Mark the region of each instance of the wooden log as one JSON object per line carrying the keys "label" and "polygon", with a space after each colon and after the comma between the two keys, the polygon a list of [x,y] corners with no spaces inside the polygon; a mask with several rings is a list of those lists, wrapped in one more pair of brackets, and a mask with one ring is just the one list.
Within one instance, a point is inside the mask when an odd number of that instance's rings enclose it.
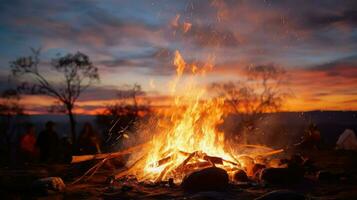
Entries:
{"label": "wooden log", "polygon": [[141,164],[145,161],[145,159],[147,156],[147,154],[145,154],[136,161],[130,166],[126,169],[118,173],[113,176],[114,179],[118,179],[122,177],[130,174],[135,168],[137,166]]}
{"label": "wooden log", "polygon": [[233,158],[236,163],[237,164],[235,165],[240,167],[241,165],[239,161],[237,159],[230,150],[229,152],[229,155]]}
{"label": "wooden log", "polygon": [[118,152],[107,153],[101,154],[88,155],[72,156],[72,160],[71,162],[72,164],[86,161],[93,160],[104,159],[109,157],[110,158],[118,157],[132,153],[137,150],[145,147],[146,145],[147,147],[147,143],[143,143],[145,144],[142,144],[135,146],[129,148]]}
{"label": "wooden log", "polygon": [[171,170],[169,169],[173,167],[171,166],[166,166],[157,178],[156,177],[155,183],[161,182],[166,174]]}
{"label": "wooden log", "polygon": [[272,150],[272,148],[265,146],[259,145],[245,144],[240,144],[242,145],[238,145],[237,144],[238,148],[243,148],[241,147],[245,148],[244,147],[252,148],[263,149],[268,150]]}
{"label": "wooden log", "polygon": [[[230,153],[231,156],[236,162],[231,161],[223,159],[224,158],[210,156],[204,153],[194,152],[193,153],[196,153],[195,156],[200,155],[204,155],[200,157],[203,157],[201,158],[208,161],[211,157],[213,160],[209,160],[212,162],[214,159],[216,162],[217,163],[213,162],[215,164],[223,164],[219,162],[221,161],[220,160],[224,162],[229,163],[235,166],[240,166],[239,162],[238,161],[233,155],[234,154]],[[185,156],[189,156],[191,155],[192,157],[192,153],[190,153],[179,150],[181,151],[178,152]]]}
{"label": "wooden log", "polygon": [[179,172],[183,170],[185,166],[191,159],[197,155],[197,151],[194,152],[188,155],[186,159],[179,165],[174,169],[174,171],[178,171]]}
{"label": "wooden log", "polygon": [[213,163],[214,164],[221,164],[222,166],[223,162],[223,159],[219,157],[217,157],[205,155],[203,158],[205,160]]}
{"label": "wooden log", "polygon": [[276,150],[264,153],[257,154],[254,156],[269,156],[280,153],[284,152],[284,149],[278,149],[280,150]]}
{"label": "wooden log", "polygon": [[167,163],[168,162],[172,159],[172,156],[171,155],[166,157],[162,159],[160,159],[160,160],[150,164],[149,166],[152,167],[158,167],[162,165]]}
{"label": "wooden log", "polygon": [[203,162],[199,162],[187,164],[186,165],[184,170],[186,171],[187,170],[192,170],[202,168],[208,167],[212,166],[211,162],[205,161]]}

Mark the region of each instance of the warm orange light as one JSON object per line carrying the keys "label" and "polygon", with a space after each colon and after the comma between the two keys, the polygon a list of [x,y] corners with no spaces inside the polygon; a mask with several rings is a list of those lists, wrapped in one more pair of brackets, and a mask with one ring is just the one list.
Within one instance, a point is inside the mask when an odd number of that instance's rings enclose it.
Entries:
{"label": "warm orange light", "polygon": [[[203,76],[205,71],[199,72],[200,68],[195,65],[191,66],[185,62],[179,51],[175,52],[174,64],[176,68],[176,75],[169,85],[169,90],[174,98],[173,105],[166,110],[162,115],[163,117],[156,122],[159,127],[159,131],[153,135],[149,144],[142,152],[143,159],[138,159],[139,156],[133,156],[130,163],[135,163],[130,171],[141,181],[161,181],[173,178],[175,182],[181,182],[188,171],[192,171],[201,167],[206,164],[210,165],[213,164],[204,159],[205,156],[218,157],[224,161],[216,165],[229,172],[246,167],[244,162],[241,163],[234,156],[225,142],[224,136],[223,132],[217,130],[217,126],[222,122],[224,103],[224,99],[220,98],[209,98],[205,88],[200,87],[196,80],[197,76]],[[191,168],[182,171],[182,163],[184,163]],[[186,159],[194,152],[196,152],[193,159]],[[192,73],[184,78],[183,75],[185,71]],[[207,70],[207,67],[212,65],[204,65],[201,70]]]}

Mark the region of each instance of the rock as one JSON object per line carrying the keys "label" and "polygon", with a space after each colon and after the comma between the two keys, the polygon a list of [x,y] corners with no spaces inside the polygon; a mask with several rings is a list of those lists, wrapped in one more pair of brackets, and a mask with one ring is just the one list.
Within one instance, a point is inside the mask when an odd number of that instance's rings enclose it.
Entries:
{"label": "rock", "polygon": [[316,178],[321,181],[335,181],[339,179],[339,176],[328,171],[324,170],[321,170],[317,172]]}
{"label": "rock", "polygon": [[220,168],[214,167],[210,167],[192,173],[186,176],[181,184],[181,185],[184,189],[185,190],[190,192],[205,191],[213,190],[214,191],[218,191],[226,189],[228,185],[229,180],[228,175],[226,171]]}
{"label": "rock", "polygon": [[60,177],[46,177],[48,178],[44,178],[36,180],[32,183],[31,188],[32,192],[33,192],[36,194],[46,195],[50,193],[56,192],[60,192],[64,190],[66,186],[65,185],[63,181]]}
{"label": "rock", "polygon": [[304,172],[301,170],[297,168],[266,168],[261,171],[260,176],[260,180],[266,183],[271,184],[289,184],[296,183],[302,180],[304,176]]}
{"label": "rock", "polygon": [[304,200],[306,199],[304,195],[293,191],[287,190],[276,190],[263,195],[263,196],[257,198],[254,200]]}
{"label": "rock", "polygon": [[243,170],[237,170],[239,171],[235,172],[233,177],[235,181],[242,182],[247,182],[249,180],[247,175],[245,171]]}

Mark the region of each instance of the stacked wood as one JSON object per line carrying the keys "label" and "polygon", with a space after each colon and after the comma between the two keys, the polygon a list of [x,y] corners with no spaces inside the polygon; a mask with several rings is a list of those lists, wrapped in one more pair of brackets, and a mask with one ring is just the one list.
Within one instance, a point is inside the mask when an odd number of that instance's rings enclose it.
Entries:
{"label": "stacked wood", "polygon": [[[227,172],[233,175],[237,170],[242,169],[241,163],[246,166],[251,164],[251,167],[247,168],[247,174],[253,174],[253,171],[259,171],[257,170],[249,169],[254,166],[254,157],[264,157],[279,153],[280,153],[284,150],[276,150],[263,153],[251,154],[252,157],[246,156],[241,156],[237,158],[230,152],[233,161],[224,159],[220,157],[208,155],[202,151],[188,152],[180,150],[172,150],[170,149],[161,154],[161,159],[150,164],[150,167],[154,168],[159,167],[163,167],[163,169],[153,182],[159,182],[170,179],[178,179],[182,180],[186,175],[198,170],[200,170],[211,167],[224,166]],[[145,143],[117,152],[101,154],[74,156],[72,158],[72,163],[77,163],[92,160],[101,160],[81,177],[74,182],[75,183],[84,180],[88,180],[108,159],[116,158],[133,153],[146,148],[149,148],[148,143]],[[139,169],[146,165],[147,154],[143,154],[129,166],[114,174],[111,178],[118,179],[130,175],[135,175],[138,169]],[[170,163],[178,157],[176,156],[184,156],[185,159],[180,163]],[[251,147],[256,147],[252,145]]]}

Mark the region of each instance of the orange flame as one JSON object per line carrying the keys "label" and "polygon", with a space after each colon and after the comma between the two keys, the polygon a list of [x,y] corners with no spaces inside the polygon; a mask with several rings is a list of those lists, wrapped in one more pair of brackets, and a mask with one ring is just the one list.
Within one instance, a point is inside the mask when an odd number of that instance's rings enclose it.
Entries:
{"label": "orange flame", "polygon": [[[171,178],[177,183],[182,181],[183,177],[187,174],[187,170],[182,170],[183,163],[187,166],[193,166],[188,170],[192,171],[199,168],[206,164],[211,165],[217,165],[229,172],[243,167],[231,152],[227,154],[227,146],[226,146],[223,132],[217,130],[217,126],[222,123],[224,99],[216,98],[210,98],[206,93],[206,89],[198,86],[197,77],[204,75],[207,69],[211,68],[212,64],[207,64],[200,68],[196,65],[190,65],[185,62],[179,51],[176,51],[173,64],[176,68],[176,76],[169,85],[171,93],[175,98],[174,103],[169,112],[166,112],[164,117],[157,122],[160,131],[154,134],[150,143],[143,151],[143,159],[136,159],[134,166],[131,170],[139,181],[162,181]],[[214,164],[207,161],[207,157],[211,157],[219,158],[222,162]],[[186,69],[190,73],[188,77],[182,78]],[[196,155],[190,161],[190,155]]]}

